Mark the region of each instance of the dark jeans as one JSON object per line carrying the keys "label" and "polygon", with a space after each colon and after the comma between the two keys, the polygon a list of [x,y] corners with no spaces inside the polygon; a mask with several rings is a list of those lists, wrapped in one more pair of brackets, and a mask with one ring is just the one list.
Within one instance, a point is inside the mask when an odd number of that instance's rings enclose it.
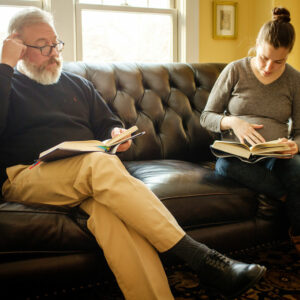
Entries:
{"label": "dark jeans", "polygon": [[250,164],[243,162],[236,158],[218,158],[216,165],[216,172],[221,175],[232,179],[242,184],[259,193],[278,200],[285,195],[287,196],[286,201],[287,214],[289,218],[294,231],[298,235],[300,235],[300,156],[299,154],[290,159],[266,159],[254,164]]}

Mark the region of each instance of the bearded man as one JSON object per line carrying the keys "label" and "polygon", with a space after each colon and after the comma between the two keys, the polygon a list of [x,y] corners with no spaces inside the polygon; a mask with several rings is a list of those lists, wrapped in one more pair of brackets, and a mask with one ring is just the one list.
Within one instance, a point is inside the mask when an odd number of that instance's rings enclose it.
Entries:
{"label": "bearded man", "polygon": [[[232,260],[194,240],[186,234],[160,200],[140,181],[130,175],[117,156],[99,152],[80,155],[29,167],[41,152],[63,141],[99,139],[105,140],[118,134],[124,130],[121,122],[111,111],[90,82],[78,76],[62,71],[62,61],[61,54],[64,44],[58,37],[50,14],[39,9],[26,9],[14,16],[9,25],[9,36],[4,40],[0,68],[0,168],[3,184],[2,193],[6,201],[19,200],[19,201],[72,206],[79,205],[89,216],[87,226],[98,242],[113,273],[126,299],[138,300],[173,299],[164,270],[157,252],[167,252],[177,256],[192,267],[198,275],[202,285],[231,297],[236,296],[248,289],[260,279],[265,272],[265,268],[256,264],[247,264]],[[130,141],[119,146],[118,151],[126,151],[130,146]]]}

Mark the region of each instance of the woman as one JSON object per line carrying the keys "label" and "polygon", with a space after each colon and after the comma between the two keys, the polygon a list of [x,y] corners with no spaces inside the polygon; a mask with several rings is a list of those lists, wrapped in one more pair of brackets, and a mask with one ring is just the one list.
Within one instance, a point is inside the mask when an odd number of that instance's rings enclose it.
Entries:
{"label": "woman", "polygon": [[295,39],[295,32],[293,27],[290,23],[290,14],[287,9],[275,7],[273,11],[273,20],[264,24],[260,30],[256,42],[256,55],[252,57],[247,57],[228,64],[220,75],[211,92],[206,106],[200,118],[202,126],[213,132],[220,132],[223,139],[235,140],[252,145],[262,142],[278,139],[290,146],[290,150],[283,153],[292,154],[290,159],[277,159],[273,158],[264,160],[255,164],[245,163],[235,158],[221,158],[216,161],[216,172],[224,176],[229,177],[268,197],[282,201],[286,201],[287,212],[291,225],[292,240],[299,243],[296,247],[300,252],[300,158],[299,154],[300,142],[300,73],[286,63],[287,58],[293,47]]}

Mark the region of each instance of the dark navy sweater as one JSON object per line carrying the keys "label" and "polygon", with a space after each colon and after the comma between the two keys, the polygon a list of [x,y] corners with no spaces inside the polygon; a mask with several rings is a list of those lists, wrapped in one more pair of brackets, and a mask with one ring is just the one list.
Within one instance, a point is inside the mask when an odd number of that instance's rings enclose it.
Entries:
{"label": "dark navy sweater", "polygon": [[0,187],[6,177],[5,168],[18,164],[31,164],[38,158],[39,153],[64,141],[97,139],[104,140],[110,137],[111,131],[114,127],[123,127],[120,121],[110,110],[102,98],[90,82],[83,78],[63,71],[58,82],[52,85],[42,85],[36,82],[5,64],[0,64]]}

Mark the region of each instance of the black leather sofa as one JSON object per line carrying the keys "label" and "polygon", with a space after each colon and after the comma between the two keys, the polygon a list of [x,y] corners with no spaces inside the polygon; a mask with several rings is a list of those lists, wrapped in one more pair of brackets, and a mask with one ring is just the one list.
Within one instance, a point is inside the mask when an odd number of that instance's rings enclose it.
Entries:
{"label": "black leather sofa", "polygon": [[[192,237],[226,253],[270,245],[287,238],[287,224],[283,213],[275,216],[276,209],[264,205],[253,191],[214,174],[214,157],[210,154],[209,146],[216,137],[202,128],[199,122],[199,118],[207,100],[210,91],[224,64],[211,63],[199,64],[173,63],[169,64],[93,63],[71,62],[64,65],[65,70],[78,74],[92,81],[114,112],[122,119],[126,127],[136,124],[140,130],[145,130],[147,134],[135,140],[130,150],[120,156],[130,173],[144,182],[161,200],[173,214],[182,226]],[[0,296],[8,291],[25,295],[33,291],[44,291],[48,289],[59,289],[102,280],[112,275],[107,266],[100,248],[86,228],[87,215],[77,208],[22,204],[22,199],[17,199],[11,204],[2,199],[0,205]],[[163,257],[166,264],[169,258]]]}

